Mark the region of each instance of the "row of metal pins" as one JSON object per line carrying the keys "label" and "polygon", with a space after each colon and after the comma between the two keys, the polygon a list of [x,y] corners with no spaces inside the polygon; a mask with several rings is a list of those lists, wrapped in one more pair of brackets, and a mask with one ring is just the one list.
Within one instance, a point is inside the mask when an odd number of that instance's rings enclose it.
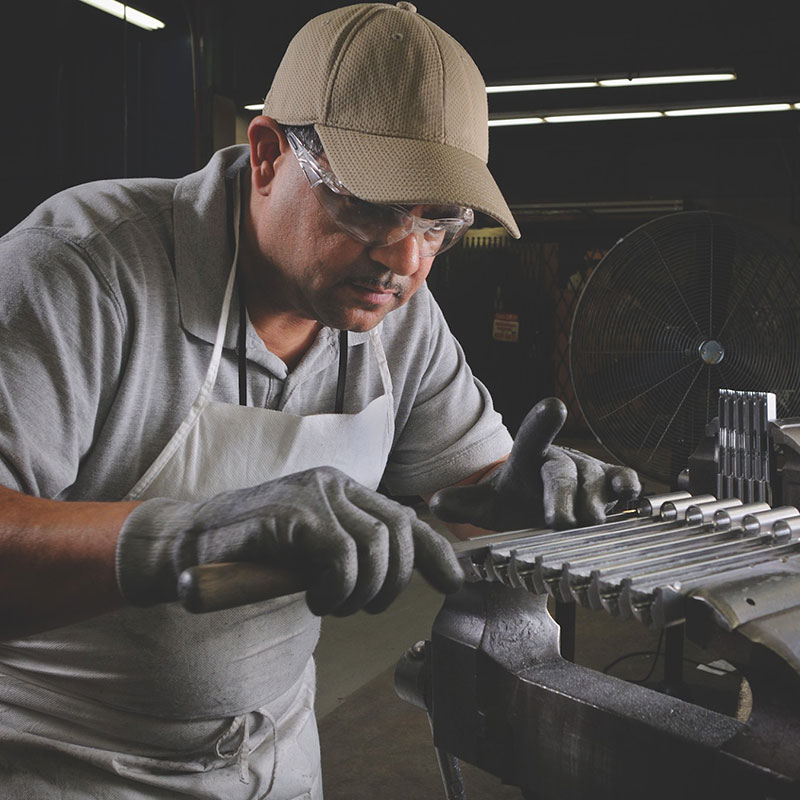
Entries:
{"label": "row of metal pins", "polygon": [[636,514],[601,525],[565,531],[522,531],[480,537],[462,545],[462,553],[471,553],[474,577],[498,581],[539,594],[547,593],[562,601],[574,601],[586,607],[605,610],[617,616],[633,617],[650,626],[661,626],[676,620],[681,612],[680,598],[688,591],[719,575],[755,564],[800,553],[800,511],[793,507],[771,508],[765,503],[743,504],[739,498],[717,499],[710,495],[695,496],[683,492],[651,497],[641,501]]}
{"label": "row of metal pins", "polygon": [[[562,600],[572,599],[588,607],[605,608],[615,614],[619,613],[618,597],[624,588],[629,592],[645,579],[662,585],[681,579],[703,577],[725,568],[752,563],[757,545],[769,546],[775,543],[775,535],[767,515],[774,520],[800,517],[800,512],[793,508],[775,510],[761,504],[741,505],[732,515],[730,511],[716,512],[714,520],[700,525],[684,525],[681,538],[671,537],[659,546],[627,548],[604,559],[564,560],[548,572],[543,558],[536,558],[532,564],[527,561],[534,591],[547,591]],[[781,540],[786,541],[791,535],[786,533]],[[514,562],[520,561],[519,554],[515,554]],[[513,571],[519,573],[518,563]],[[774,551],[766,557],[775,557]],[[654,599],[652,590],[648,595]]]}
{"label": "row of metal pins", "polygon": [[502,562],[509,559],[512,552],[532,544],[540,551],[550,545],[563,546],[566,536],[571,543],[600,541],[614,537],[627,530],[638,531],[652,527],[658,529],[671,525],[678,516],[665,517],[660,516],[661,506],[668,502],[685,500],[692,496],[687,492],[683,491],[642,498],[635,508],[608,516],[605,523],[558,531],[546,528],[521,530],[490,534],[455,543],[454,548],[457,555],[461,556],[492,550],[493,560],[473,564],[483,570],[488,570],[490,574],[479,573],[477,577],[499,580],[504,579],[499,575],[492,574],[495,566],[502,570]]}
{"label": "row of metal pins", "polygon": [[[750,579],[754,569],[761,565],[776,564],[790,557],[800,558],[800,542],[795,538],[776,535],[774,531],[746,539],[741,550],[711,559],[690,564],[683,563],[669,569],[654,573],[623,579],[618,588],[610,593],[603,593],[600,602],[607,611],[625,618],[634,618],[650,627],[662,627],[681,620],[684,614],[683,599],[693,591],[715,582],[734,579],[741,572],[747,572]],[[793,517],[791,536],[796,537],[800,529],[800,517]],[[596,590],[600,597],[600,586]]]}
{"label": "row of metal pins", "polygon": [[652,533],[684,528],[683,516],[685,508],[703,498],[712,501],[714,497],[707,495],[695,498],[687,492],[676,492],[644,498],[633,514],[627,514],[623,519],[610,519],[606,523],[567,530],[555,531],[547,529],[518,531],[475,538],[456,546],[456,553],[479,551],[484,545],[491,549],[491,556],[483,561],[482,568],[485,573],[482,577],[492,580],[505,581],[509,566],[512,562],[512,555],[520,559],[532,551],[541,556],[554,552],[561,552],[566,548],[589,547],[599,544],[604,546],[628,535],[634,538]]}
{"label": "row of metal pins", "polygon": [[[605,543],[604,553],[592,548],[572,548],[567,545],[549,552],[540,552],[538,547],[515,551],[509,565],[510,582],[528,585],[533,591],[550,593],[566,601],[574,599],[585,605],[590,582],[601,574],[609,580],[627,578],[639,570],[665,563],[669,564],[685,553],[690,557],[710,539],[729,538],[737,534],[738,528],[723,528],[711,519],[688,525],[686,516],[678,519],[669,514],[673,521],[645,528],[659,528],[653,533],[640,535],[639,530],[633,530],[626,538]],[[709,496],[692,499],[692,508],[701,508],[704,502],[718,504]],[[742,503],[737,499],[727,501],[731,506]]]}

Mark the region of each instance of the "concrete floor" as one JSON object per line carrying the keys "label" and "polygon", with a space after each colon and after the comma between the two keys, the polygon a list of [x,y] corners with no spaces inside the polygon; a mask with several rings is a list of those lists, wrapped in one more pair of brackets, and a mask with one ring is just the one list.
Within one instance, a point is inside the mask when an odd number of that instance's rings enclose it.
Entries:
{"label": "concrete floor", "polygon": [[[326,800],[401,800],[445,797],[433,750],[429,725],[425,713],[401,700],[393,689],[394,666],[407,648],[429,636],[433,620],[441,605],[441,597],[417,576],[389,610],[376,617],[361,613],[345,619],[325,618],[318,652],[318,711],[323,762],[323,774]],[[601,671],[625,654],[637,654],[618,663],[609,672],[627,680],[640,680],[653,666],[658,635],[634,621],[622,621],[603,612],[591,612],[578,607],[576,627],[576,662]],[[735,676],[714,677],[696,667],[715,658],[687,642],[684,678],[690,684],[696,683],[713,702],[704,704],[726,713],[736,713],[739,679]],[[521,800],[519,789],[503,785],[498,779],[462,763],[465,788],[469,800]],[[663,677],[663,659],[657,659],[652,678],[654,685]]]}

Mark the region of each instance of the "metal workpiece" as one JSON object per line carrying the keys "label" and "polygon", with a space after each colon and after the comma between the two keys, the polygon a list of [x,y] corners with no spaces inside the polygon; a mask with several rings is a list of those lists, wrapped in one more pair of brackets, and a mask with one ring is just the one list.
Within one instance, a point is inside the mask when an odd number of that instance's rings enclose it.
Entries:
{"label": "metal workpiece", "polygon": [[634,617],[649,627],[658,628],[683,621],[688,593],[694,588],[734,570],[751,569],[759,565],[784,563],[788,559],[800,564],[800,544],[795,540],[777,542],[771,532],[745,538],[739,529],[732,529],[733,538],[691,551],[684,551],[672,562],[666,558],[644,562],[637,568],[629,567],[625,576],[625,570],[594,570],[591,576],[591,584],[585,588],[590,608],[600,608],[623,617]]}
{"label": "metal workpiece", "polygon": [[783,523],[796,517],[800,516],[800,512],[795,507],[789,506],[784,506],[778,508],[760,511],[748,514],[743,517],[741,521],[741,525],[743,530],[746,535],[756,536],[764,533],[768,533],[772,534],[774,526],[779,522]]}
{"label": "metal workpiece", "polygon": [[647,522],[634,530],[618,528],[612,531],[599,532],[595,535],[561,536],[542,545],[537,542],[525,543],[510,551],[503,550],[500,554],[491,553],[490,559],[497,561],[498,556],[506,562],[510,585],[531,588],[540,593],[547,592],[556,597],[556,592],[551,583],[556,581],[565,561],[582,557],[591,558],[598,554],[621,549],[633,543],[655,538],[661,540],[677,529],[675,523]]}
{"label": "metal workpiece", "polygon": [[[511,554],[521,552],[534,541],[539,549],[563,544],[565,531],[557,531],[542,528],[521,530],[485,535],[454,543],[453,548],[465,567],[468,579],[482,580],[515,581],[515,576],[509,573]],[[596,541],[613,538],[621,531],[627,530],[641,516],[635,509],[625,512],[609,515],[606,522],[569,530],[570,541],[574,543]],[[639,525],[664,525],[658,521],[641,519]],[[476,558],[477,554],[483,554],[487,558]],[[525,583],[520,579],[519,587]]]}
{"label": "metal workpiece", "polygon": [[639,516],[654,516],[659,512],[662,505],[667,502],[671,502],[692,497],[690,493],[686,491],[675,492],[653,495],[641,498],[638,504],[638,510]]}
{"label": "metal workpiece", "polygon": [[764,503],[743,504],[736,497],[719,500],[710,495],[694,496],[652,497],[640,503],[652,513],[644,516],[638,508],[635,513],[599,525],[560,531],[543,529],[488,535],[456,545],[456,550],[472,580],[488,580],[536,594],[547,595],[562,603],[572,603],[625,618],[635,618],[651,628],[671,625],[682,620],[687,590],[716,574],[780,558],[800,558],[800,511],[790,506],[773,509]]}
{"label": "metal workpiece", "polygon": [[782,541],[788,539],[796,538],[800,537],[800,517],[790,517],[788,518],[779,520],[774,523],[772,527],[772,531],[775,538]]}
{"label": "metal workpiece", "polygon": [[[648,505],[655,516],[639,516],[598,526],[562,531],[516,531],[513,536],[501,534],[496,537],[497,546],[492,545],[492,536],[481,537],[480,546],[470,547],[470,541],[457,546],[463,563],[471,564],[474,575],[535,594],[549,596],[562,603],[573,602],[590,609],[638,620],[649,627],[658,628],[682,622],[688,593],[718,575],[788,558],[800,561],[800,511],[790,506],[772,509],[764,503],[742,504],[736,499],[718,500],[704,496],[697,498],[685,497],[655,502],[651,499]],[[684,519],[662,520],[663,505],[680,501]]]}
{"label": "metal workpiece", "polygon": [[720,510],[725,510],[742,505],[742,501],[738,498],[726,498],[728,499],[710,501],[697,504],[692,503],[686,507],[685,514],[686,523],[692,524],[705,523],[713,523],[716,512]]}
{"label": "metal workpiece", "polygon": [[661,504],[659,510],[659,516],[664,520],[675,520],[685,518],[686,511],[690,507],[697,507],[703,504],[717,502],[717,497],[710,495],[688,496],[690,497],[666,501]]}
{"label": "metal workpiece", "polygon": [[761,502],[757,503],[747,504],[730,508],[722,509],[714,513],[713,520],[714,525],[720,528],[727,528],[739,526],[744,518],[746,516],[764,511],[770,511],[770,506],[766,503]]}

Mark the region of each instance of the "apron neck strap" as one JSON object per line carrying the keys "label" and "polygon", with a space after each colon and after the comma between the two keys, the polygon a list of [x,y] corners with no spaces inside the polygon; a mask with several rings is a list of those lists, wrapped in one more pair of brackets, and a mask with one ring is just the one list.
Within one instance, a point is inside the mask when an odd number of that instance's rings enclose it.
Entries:
{"label": "apron neck strap", "polygon": [[[247,406],[247,378],[246,345],[247,319],[244,286],[241,271],[237,266],[238,276],[237,274],[239,306],[239,324],[237,348],[238,352],[238,380],[239,406]],[[348,357],[348,330],[340,330],[339,335],[339,354],[337,386],[334,413],[339,414],[343,413]]]}
{"label": "apron neck strap", "polygon": [[346,329],[339,332],[339,364],[335,405],[335,413],[339,414],[343,413],[345,387],[346,381],[348,350],[348,333]]}
{"label": "apron neck strap", "polygon": [[247,406],[247,378],[246,355],[246,326],[247,320],[245,296],[242,274],[241,269],[237,267],[238,273],[237,277],[239,306],[240,311],[237,348],[238,352],[238,373],[239,405],[243,406]]}

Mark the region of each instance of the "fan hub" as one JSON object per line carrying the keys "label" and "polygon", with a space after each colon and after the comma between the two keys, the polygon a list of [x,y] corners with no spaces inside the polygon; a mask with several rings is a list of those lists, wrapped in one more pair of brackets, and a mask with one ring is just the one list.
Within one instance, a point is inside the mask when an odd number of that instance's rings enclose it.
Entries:
{"label": "fan hub", "polygon": [[724,357],[725,351],[723,345],[718,341],[710,339],[703,342],[698,349],[701,360],[708,365],[714,365],[720,363]]}

